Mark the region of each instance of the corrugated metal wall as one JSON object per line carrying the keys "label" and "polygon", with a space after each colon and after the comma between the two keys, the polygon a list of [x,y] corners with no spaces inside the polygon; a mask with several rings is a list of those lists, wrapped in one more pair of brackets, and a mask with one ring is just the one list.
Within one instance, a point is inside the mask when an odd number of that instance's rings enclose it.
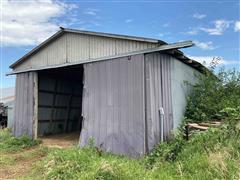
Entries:
{"label": "corrugated metal wall", "polygon": [[43,48],[43,49],[32,56],[27,60],[26,60],[14,69],[14,71],[23,70],[34,68],[39,68],[53,65],[57,65],[66,63],[67,52],[66,51],[66,35],[63,35],[51,43],[47,46]]}
{"label": "corrugated metal wall", "polygon": [[27,72],[29,73],[24,73],[18,74],[16,79],[15,102],[14,118],[13,129],[13,134],[16,136],[24,135],[25,134],[31,137],[34,137],[34,88],[36,88],[36,86],[34,83],[34,78],[38,77],[36,72]]}
{"label": "corrugated metal wall", "polygon": [[145,49],[158,46],[158,43],[141,42],[132,40],[126,40],[114,38],[95,36],[91,35],[87,35],[72,33],[67,33],[62,36],[51,43],[45,47],[40,51],[33,56],[23,62],[17,66],[14,70],[15,71],[25,70],[33,68],[38,68],[56,65],[60,65],[66,63],[72,63],[84,61],[99,58],[115,55],[117,55],[128,52]]}
{"label": "corrugated metal wall", "polygon": [[144,55],[136,55],[128,59],[127,57],[118,59],[86,64],[84,65],[85,79],[83,99],[83,127],[80,138],[80,143],[82,146],[86,145],[91,137],[95,139],[95,144],[102,147],[104,150],[113,152],[119,154],[125,154],[136,157],[142,155],[144,152],[144,131],[145,133],[144,104]]}
{"label": "corrugated metal wall", "polygon": [[145,61],[146,67],[145,65],[146,83],[146,96],[147,120],[147,124],[148,148],[151,150],[156,143],[160,142],[160,132],[161,134],[160,126],[160,122],[159,109],[162,107],[165,112],[163,125],[164,129],[163,133],[165,141],[170,137],[170,133],[173,128],[172,110],[171,77],[171,63],[172,59],[171,56],[157,52],[158,53],[151,53],[145,55]]}

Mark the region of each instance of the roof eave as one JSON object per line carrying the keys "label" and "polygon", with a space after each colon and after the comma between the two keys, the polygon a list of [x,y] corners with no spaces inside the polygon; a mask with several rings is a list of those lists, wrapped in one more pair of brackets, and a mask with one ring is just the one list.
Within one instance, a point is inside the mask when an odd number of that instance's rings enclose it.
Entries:
{"label": "roof eave", "polygon": [[9,68],[13,69],[16,65],[20,64],[23,60],[34,54],[39,50],[44,47],[49,43],[58,37],[65,32],[64,31],[62,28],[61,30],[54,34],[43,42],[34,48],[18,60],[9,66]]}

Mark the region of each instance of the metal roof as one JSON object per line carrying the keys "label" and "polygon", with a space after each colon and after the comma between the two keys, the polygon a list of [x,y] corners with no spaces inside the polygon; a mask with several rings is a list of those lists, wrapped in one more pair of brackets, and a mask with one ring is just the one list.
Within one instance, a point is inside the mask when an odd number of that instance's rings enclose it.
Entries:
{"label": "metal roof", "polygon": [[107,57],[93,59],[80,62],[70,63],[66,63],[64,64],[51,66],[33,69],[31,69],[20,71],[16,71],[6,74],[9,75],[16,74],[25,72],[42,70],[46,69],[57,68],[63,67],[76,65],[101,61],[112,59],[140,54],[145,54],[154,52],[163,51],[168,54],[178,59],[182,62],[201,72],[203,72],[205,68],[206,69],[203,65],[198,62],[191,59],[190,59],[184,55],[181,51],[177,50],[179,48],[184,48],[189,47],[194,45],[192,41],[183,41],[185,42],[181,42],[170,44],[168,44],[162,45],[156,48],[152,48],[138,51],[135,51],[118,55],[111,56]]}
{"label": "metal roof", "polygon": [[[190,41],[188,41],[171,44],[167,44],[166,42],[156,39],[147,38],[132,36],[114,34],[97,32],[78,30],[72,29],[60,28],[61,30],[59,31],[39,45],[33,49],[28,53],[11,65],[10,66],[12,69],[25,60],[39,51],[53,41],[65,33],[76,33],[90,35],[106,37],[113,38],[124,39],[136,41],[155,43],[160,45],[160,46],[156,48],[152,48],[139,51],[135,51],[118,55],[100,58],[90,60],[93,62],[104,60],[112,59],[120,57],[129,56],[144,53],[149,53],[159,51],[163,51],[168,54],[178,59],[182,62],[201,72],[205,69],[206,71],[206,69],[203,65],[198,62],[191,59],[190,59],[186,56],[180,51],[179,52],[178,48],[182,48],[189,47],[193,45],[195,45]],[[34,69],[30,69],[22,71],[16,71],[9,73],[7,75],[20,73],[22,72],[33,71],[44,69],[55,68],[74,65],[78,64],[89,63],[87,60],[86,61],[74,63],[66,63],[61,65],[51,66],[43,68]]]}
{"label": "metal roof", "polygon": [[41,49],[60,36],[67,32],[72,33],[84,34],[89,35],[99,36],[113,38],[130,40],[137,41],[154,43],[163,44],[167,44],[166,42],[156,39],[148,38],[133,36],[123,35],[107,33],[97,32],[80,30],[70,29],[60,27],[61,30],[56,33],[40,44],[33,49],[21,58],[15,62],[9,67],[12,68],[12,69],[20,63],[32,55],[36,53]]}

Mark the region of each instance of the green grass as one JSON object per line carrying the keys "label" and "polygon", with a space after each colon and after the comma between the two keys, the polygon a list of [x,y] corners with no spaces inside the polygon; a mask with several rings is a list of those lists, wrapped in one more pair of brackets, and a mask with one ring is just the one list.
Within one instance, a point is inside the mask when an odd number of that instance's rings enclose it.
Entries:
{"label": "green grass", "polygon": [[[46,157],[37,162],[30,173],[21,178],[26,179],[110,179],[198,179],[240,179],[240,124],[235,121],[226,123],[219,128],[212,128],[207,131],[195,134],[189,141],[185,141],[180,133],[173,141],[160,143],[149,155],[138,159],[134,159],[122,156],[115,155],[108,153],[100,153],[94,148],[92,144],[85,148],[75,148],[61,149],[55,148],[49,149],[41,146],[31,151],[23,151],[23,149],[39,143],[37,141],[27,140],[23,137],[17,138],[12,137],[8,131],[0,132],[0,143],[2,148],[0,154],[4,155],[0,161],[0,166],[6,166],[14,168],[14,163],[19,162],[23,159],[34,157]],[[17,150],[22,153],[18,156],[6,156]]]}
{"label": "green grass", "polygon": [[20,151],[24,149],[29,148],[33,146],[38,145],[40,142],[37,140],[32,140],[27,136],[22,136],[17,138],[12,135],[8,129],[3,129],[5,130],[0,130],[0,152],[15,152]]}
{"label": "green grass", "polygon": [[151,154],[145,157],[138,159],[133,159],[121,156],[114,155],[107,153],[99,154],[93,147],[65,149],[55,149],[51,150],[46,158],[36,166],[38,175],[46,179],[202,179],[240,179],[240,172],[239,168],[240,164],[240,131],[236,127],[239,125],[224,125],[220,128],[213,128],[205,132],[197,134],[189,141],[185,141],[180,135],[172,141],[159,144]]}

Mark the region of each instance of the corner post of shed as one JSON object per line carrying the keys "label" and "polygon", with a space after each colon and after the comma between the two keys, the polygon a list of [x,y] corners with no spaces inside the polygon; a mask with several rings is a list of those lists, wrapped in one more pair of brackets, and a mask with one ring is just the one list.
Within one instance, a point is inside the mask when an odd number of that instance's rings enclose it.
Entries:
{"label": "corner post of shed", "polygon": [[144,58],[143,59],[143,84],[144,88],[143,86],[144,95],[143,93],[144,97],[144,148],[145,154],[149,153],[148,137],[148,124],[147,120],[148,122],[147,111],[147,85],[146,87],[147,82],[145,81],[147,81],[146,77],[147,79],[146,66],[146,61],[145,54],[143,54]]}
{"label": "corner post of shed", "polygon": [[33,89],[34,87],[33,94],[33,103],[34,101],[33,106],[33,139],[37,139],[38,125],[38,74],[36,71],[35,74],[33,77],[34,77],[33,80]]}

